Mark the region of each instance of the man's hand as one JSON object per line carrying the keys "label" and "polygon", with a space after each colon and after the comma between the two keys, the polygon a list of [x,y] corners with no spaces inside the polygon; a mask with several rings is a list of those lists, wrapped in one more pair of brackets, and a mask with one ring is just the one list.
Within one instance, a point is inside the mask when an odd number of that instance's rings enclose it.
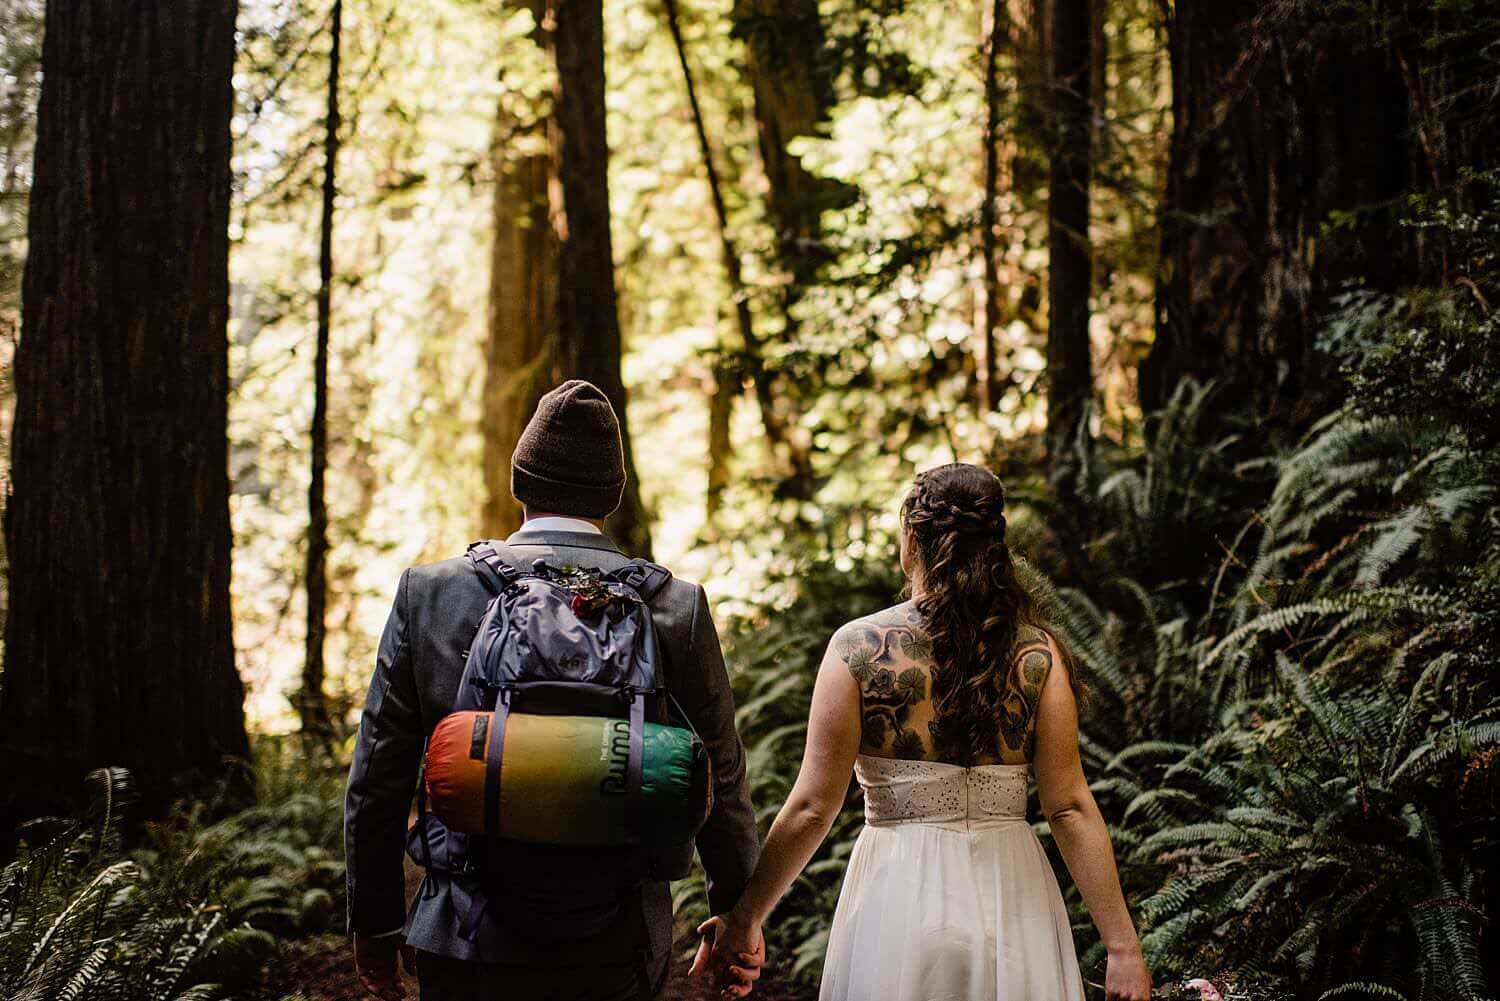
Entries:
{"label": "man's hand", "polygon": [[354,937],[355,964],[360,983],[366,992],[385,1001],[405,1001],[407,992],[398,968],[398,955],[408,974],[416,975],[415,950],[406,944],[400,934],[374,937],[357,933]]}
{"label": "man's hand", "polygon": [[765,960],[765,943],[760,927],[741,922],[731,913],[713,917],[699,926],[698,931],[703,938],[689,973],[693,977],[699,976],[711,965],[715,974],[715,981],[725,999],[744,998],[751,993]]}

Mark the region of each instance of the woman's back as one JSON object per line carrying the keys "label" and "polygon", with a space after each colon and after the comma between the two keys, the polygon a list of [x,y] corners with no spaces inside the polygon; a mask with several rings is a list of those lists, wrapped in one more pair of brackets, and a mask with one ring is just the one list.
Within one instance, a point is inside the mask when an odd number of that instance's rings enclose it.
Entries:
{"label": "woman's back", "polygon": [[[952,762],[955,756],[945,752],[941,720],[936,717],[933,694],[933,676],[944,668],[935,661],[932,641],[914,604],[908,601],[846,624],[834,637],[833,647],[859,686],[861,721],[861,754],[873,757]],[[999,705],[991,746],[968,748],[969,764],[1026,764],[1032,756],[1040,691],[1053,661],[1046,634],[1033,626],[1020,625],[1011,661],[1020,660],[1022,692]]]}
{"label": "woman's back", "polygon": [[[945,740],[934,703],[933,680],[944,672],[918,609],[908,602],[850,623],[838,631],[830,648],[858,685],[862,743],[854,768],[864,793],[866,822],[852,852],[830,934],[821,993],[822,1001],[853,1001],[879,997],[888,1001],[1035,1001],[1084,1001],[1066,911],[1043,848],[1026,820],[1027,782],[1041,689],[1053,654],[1041,629],[1022,627],[1007,666],[1021,662],[1021,693],[1001,702],[985,747],[962,748],[961,755],[943,750],[973,739],[973,727]],[[963,679],[946,678],[949,689]]]}

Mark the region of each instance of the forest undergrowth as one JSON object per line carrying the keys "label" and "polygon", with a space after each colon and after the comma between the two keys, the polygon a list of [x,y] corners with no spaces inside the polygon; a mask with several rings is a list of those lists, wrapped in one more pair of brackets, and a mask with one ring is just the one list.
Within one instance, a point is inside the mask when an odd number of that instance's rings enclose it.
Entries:
{"label": "forest undergrowth", "polygon": [[[1202,977],[1248,997],[1470,999],[1491,998],[1497,962],[1491,925],[1500,832],[1500,700],[1494,669],[1500,615],[1500,543],[1497,322],[1488,304],[1500,293],[1500,241],[1494,216],[1454,217],[1418,204],[1409,225],[1441,230],[1468,279],[1389,295],[1351,287],[1324,322],[1321,346],[1341,374],[1344,402],[1282,447],[1220,405],[1216,386],[1184,383],[1165,410],[1149,417],[1137,449],[1080,451],[1075,492],[1065,496],[1034,480],[1013,480],[1011,523],[1030,581],[1092,690],[1083,719],[1083,761],[1110,828],[1158,984]],[[290,739],[259,739],[259,805],[226,815],[212,803],[193,804],[140,832],[129,824],[129,776],[106,770],[92,776],[94,812],[77,820],[34,822],[17,859],[0,874],[0,997],[8,1000],[264,997],[287,963],[304,962],[342,929],[341,763],[311,764]],[[735,613],[725,629],[756,806],[764,826],[785,798],[800,759],[815,665],[836,626],[896,598],[900,585],[892,541],[869,540],[857,558],[808,531],[791,563],[764,582],[765,601]],[[815,983],[844,866],[861,821],[854,791],[847,811],[767,929],[777,975],[806,988]],[[1101,981],[1103,957],[1075,891],[1067,890],[1087,981]],[[700,879],[676,887],[682,928],[702,916]]]}

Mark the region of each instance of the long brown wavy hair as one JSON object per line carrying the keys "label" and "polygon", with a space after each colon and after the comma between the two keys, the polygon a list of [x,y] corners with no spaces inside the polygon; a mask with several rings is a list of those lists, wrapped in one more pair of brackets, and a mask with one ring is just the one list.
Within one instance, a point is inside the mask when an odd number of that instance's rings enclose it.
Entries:
{"label": "long brown wavy hair", "polygon": [[[939,755],[947,760],[969,765],[987,750],[999,751],[1001,717],[1021,705],[1027,734],[1033,733],[1037,706],[1026,697],[1020,662],[1013,657],[1022,625],[1048,630],[1032,596],[1018,580],[1006,535],[1003,485],[993,473],[979,466],[954,462],[919,474],[900,511],[922,584],[915,601],[933,645],[932,695]],[[1064,652],[1062,665],[1075,689],[1079,690],[1071,660]]]}

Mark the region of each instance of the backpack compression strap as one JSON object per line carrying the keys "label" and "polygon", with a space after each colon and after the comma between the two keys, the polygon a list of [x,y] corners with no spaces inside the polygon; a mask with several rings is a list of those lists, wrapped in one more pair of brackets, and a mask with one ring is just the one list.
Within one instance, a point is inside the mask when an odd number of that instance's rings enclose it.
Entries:
{"label": "backpack compression strap", "polygon": [[[484,809],[484,832],[491,838],[498,837],[500,828],[500,801],[503,748],[510,707],[511,691],[507,688],[501,688],[488,726],[489,734],[485,763]],[[476,941],[481,923],[490,903],[487,891],[482,884],[474,889],[468,909],[459,927],[459,936],[468,942]]]}
{"label": "backpack compression strap", "polygon": [[628,813],[635,814],[639,809],[641,797],[643,762],[646,696],[644,692],[633,690],[630,695],[629,714],[629,736],[626,773],[626,808]]}
{"label": "backpack compression strap", "polygon": [[484,799],[484,814],[485,830],[491,837],[498,837],[500,830],[500,801],[501,769],[506,728],[509,714],[511,691],[502,687],[498,693],[496,704],[489,725],[490,734],[486,758],[486,773]]}
{"label": "backpack compression strap", "polygon": [[[639,810],[642,782],[646,693],[632,690],[629,705],[629,737],[626,776],[626,810],[633,813]],[[637,559],[605,576],[609,579],[625,585],[635,591],[641,600],[648,603],[669,583],[673,575],[664,567],[642,559]]]}
{"label": "backpack compression strap", "polygon": [[470,544],[466,554],[471,564],[484,582],[487,589],[492,595],[496,595],[517,580],[522,575],[510,559],[511,554],[508,547],[503,544],[489,540],[482,540]]}

